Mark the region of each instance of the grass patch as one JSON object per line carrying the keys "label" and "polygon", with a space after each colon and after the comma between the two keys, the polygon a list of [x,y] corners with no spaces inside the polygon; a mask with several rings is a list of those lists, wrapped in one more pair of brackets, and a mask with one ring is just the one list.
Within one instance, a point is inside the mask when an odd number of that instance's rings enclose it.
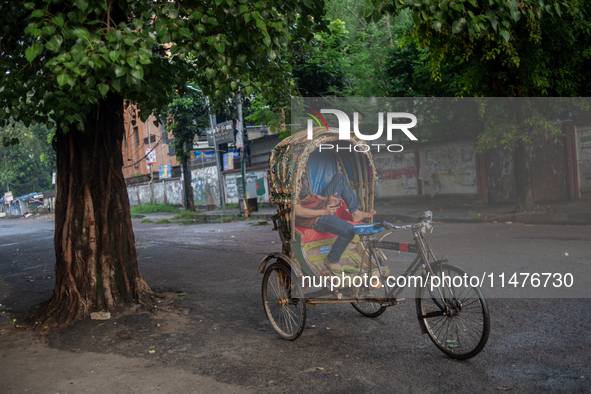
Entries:
{"label": "grass patch", "polygon": [[172,223],[171,220],[164,218],[160,219],[155,223],[158,224],[168,224]]}
{"label": "grass patch", "polygon": [[243,216],[214,216],[212,215],[207,217],[207,222],[210,223],[231,223],[237,221],[251,220],[250,218],[246,218]]}
{"label": "grass patch", "polygon": [[197,215],[200,214],[200,211],[191,212],[189,211],[183,211],[174,217],[172,218],[175,220],[179,220],[194,219],[196,214]]}
{"label": "grass patch", "polygon": [[[225,207],[227,209],[237,209],[239,208],[239,204],[237,203],[234,203],[230,204],[226,204]],[[222,210],[222,207],[219,207],[215,209],[218,210]]]}
{"label": "grass patch", "polygon": [[145,204],[147,205],[143,205],[131,207],[131,215],[137,214],[141,214],[161,212],[179,212],[179,208],[169,204],[158,204],[154,205],[150,204]]}
{"label": "grass patch", "polygon": [[153,223],[153,221],[152,220],[148,218],[145,218],[141,220],[140,223]]}

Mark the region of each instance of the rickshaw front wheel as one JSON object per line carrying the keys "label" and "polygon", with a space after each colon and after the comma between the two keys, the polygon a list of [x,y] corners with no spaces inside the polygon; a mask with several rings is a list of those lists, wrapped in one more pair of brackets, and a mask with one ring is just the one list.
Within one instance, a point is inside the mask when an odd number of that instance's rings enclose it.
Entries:
{"label": "rickshaw front wheel", "polygon": [[262,285],[262,295],[264,308],[269,321],[277,333],[283,338],[289,340],[295,340],[301,335],[305,327],[306,321],[306,304],[301,286],[296,278],[292,278],[291,268],[285,262],[277,261],[268,267],[264,274]]}

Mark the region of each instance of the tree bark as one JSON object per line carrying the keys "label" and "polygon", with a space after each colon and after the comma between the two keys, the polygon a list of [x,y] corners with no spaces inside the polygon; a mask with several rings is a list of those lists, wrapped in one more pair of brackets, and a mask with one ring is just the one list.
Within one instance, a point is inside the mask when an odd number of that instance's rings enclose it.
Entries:
{"label": "tree bark", "polygon": [[514,151],[515,174],[516,178],[517,211],[521,210],[530,211],[534,210],[533,185],[533,147],[531,141],[520,141]]}
{"label": "tree bark", "polygon": [[192,187],[191,182],[191,175],[188,169],[187,159],[186,156],[183,156],[182,164],[184,177],[183,179],[184,185],[183,183],[185,194],[186,208],[191,212],[195,212],[194,200]]}
{"label": "tree bark", "polygon": [[530,211],[534,210],[533,185],[533,145],[531,141],[532,131],[523,123],[527,117],[525,101],[528,98],[518,97],[512,99],[514,105],[517,124],[519,125],[520,133],[528,137],[519,141],[514,151],[514,158],[516,183],[517,211],[521,210]]}
{"label": "tree bark", "polygon": [[91,312],[100,310],[119,312],[134,303],[149,306],[152,292],[138,270],[137,254],[131,220],[129,200],[122,170],[123,161],[121,145],[124,131],[123,116],[124,105],[122,96],[110,93],[107,97],[94,106],[82,131],[71,129],[66,134],[58,127],[54,144],[57,155],[57,190],[55,212],[55,229],[54,242],[56,257],[55,275],[56,283],[52,297],[33,317],[36,321],[51,320],[55,322],[68,324],[88,316]]}

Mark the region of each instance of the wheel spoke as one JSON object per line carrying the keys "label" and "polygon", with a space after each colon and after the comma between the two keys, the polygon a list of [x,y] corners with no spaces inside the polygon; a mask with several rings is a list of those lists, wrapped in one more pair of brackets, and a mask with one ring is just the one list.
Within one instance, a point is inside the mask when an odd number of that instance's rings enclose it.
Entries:
{"label": "wheel spoke", "polygon": [[[433,267],[438,277],[445,275],[451,279],[451,283],[444,282],[444,286],[440,287],[441,295],[437,292],[430,291],[428,283],[420,292],[420,297],[417,302],[419,316],[424,323],[430,337],[440,350],[452,358],[464,359],[472,357],[478,353],[484,346],[488,338],[489,330],[488,311],[479,288],[466,286],[457,288],[453,286],[453,278],[465,275],[462,271],[452,266],[446,265],[442,267]],[[446,315],[436,316],[441,311],[446,311]]]}

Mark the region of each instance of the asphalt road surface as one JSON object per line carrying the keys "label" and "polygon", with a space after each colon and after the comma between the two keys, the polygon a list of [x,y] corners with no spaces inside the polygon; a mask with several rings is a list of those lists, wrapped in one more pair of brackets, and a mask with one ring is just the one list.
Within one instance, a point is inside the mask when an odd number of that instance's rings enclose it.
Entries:
{"label": "asphalt road surface", "polygon": [[[363,318],[348,304],[318,306],[308,309],[308,327],[297,341],[289,342],[279,338],[268,323],[261,302],[261,277],[255,274],[265,254],[281,250],[278,234],[271,231],[271,226],[253,226],[248,222],[186,226],[143,224],[134,219],[135,236],[144,246],[139,256],[140,270],[153,290],[176,296],[174,313],[162,312],[154,316],[145,313],[118,317],[101,326],[95,321],[87,320],[59,330],[49,331],[42,339],[48,348],[66,358],[81,357],[110,360],[125,357],[144,362],[144,375],[174,374],[175,388],[145,377],[120,392],[185,392],[207,392],[214,386],[219,391],[239,392],[326,393],[370,392],[375,393],[498,392],[509,389],[515,392],[591,392],[591,323],[591,300],[583,298],[502,298],[504,293],[490,289],[491,334],[487,345],[480,355],[467,361],[454,361],[443,355],[419,329],[413,301],[393,307],[377,319]],[[587,226],[531,226],[519,224],[439,224],[429,239],[438,257],[442,255],[469,272],[536,272],[578,270],[575,279],[589,274],[591,261],[591,228]],[[0,225],[0,303],[10,317],[18,316],[50,297],[54,285],[53,222],[25,220],[1,220]],[[102,392],[95,386],[84,386],[92,378],[72,380],[71,392]],[[3,389],[10,393],[25,386],[13,375]],[[105,379],[124,379],[128,371],[122,368],[113,371]],[[577,294],[590,298],[591,292],[588,287]],[[10,357],[0,358],[0,365],[9,366]]]}

